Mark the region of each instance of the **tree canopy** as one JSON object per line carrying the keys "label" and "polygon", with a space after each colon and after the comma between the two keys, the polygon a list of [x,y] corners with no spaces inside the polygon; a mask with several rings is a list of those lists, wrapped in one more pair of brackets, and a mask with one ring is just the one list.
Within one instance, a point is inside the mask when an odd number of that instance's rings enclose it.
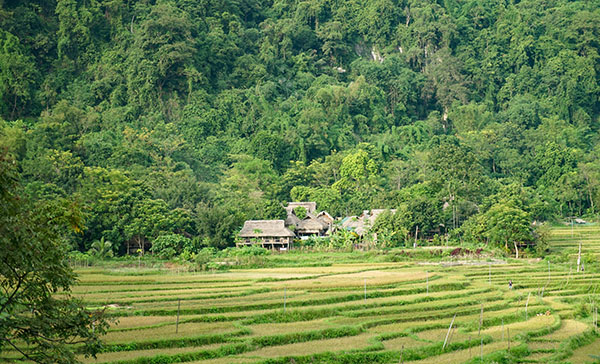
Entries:
{"label": "tree canopy", "polygon": [[[122,256],[133,243],[143,249],[154,241],[181,248],[173,234],[189,240],[193,248],[231,246],[245,219],[283,218],[282,204],[292,200],[311,200],[335,216],[350,216],[371,208],[402,209],[404,218],[383,225],[394,226],[409,237],[417,228],[425,238],[448,233],[464,234],[460,227],[478,217],[545,220],[565,216],[597,214],[600,197],[598,125],[600,114],[600,5],[599,1],[475,1],[355,0],[339,2],[323,0],[283,1],[121,1],[0,1],[0,146],[13,155],[21,182],[28,193],[49,204],[68,199],[80,204],[83,234],[67,234],[65,238],[73,248],[86,252],[103,238],[111,242],[110,251]],[[510,189],[518,192],[519,203],[504,204],[501,195]]]}
{"label": "tree canopy", "polygon": [[69,265],[65,236],[73,232],[80,233],[82,225],[81,211],[76,203],[66,198],[42,199],[32,199],[18,184],[14,160],[3,151],[0,155],[0,247],[0,321],[0,360],[7,349],[18,352],[28,361],[39,363],[76,363],[75,348],[87,355],[93,355],[101,349],[99,336],[106,332],[108,325],[101,311],[90,311],[68,293],[75,282],[75,276]]}

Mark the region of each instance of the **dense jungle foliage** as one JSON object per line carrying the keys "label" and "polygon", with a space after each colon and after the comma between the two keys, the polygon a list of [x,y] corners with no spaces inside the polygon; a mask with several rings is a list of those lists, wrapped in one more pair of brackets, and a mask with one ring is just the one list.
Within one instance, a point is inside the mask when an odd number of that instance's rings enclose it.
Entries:
{"label": "dense jungle foliage", "polygon": [[600,146],[598,136],[600,108],[600,1],[314,0],[133,1],[129,0],[0,0],[0,148],[15,161],[25,192],[36,201],[69,199],[85,216],[84,228],[68,238],[76,250],[107,249],[123,255],[127,241],[169,242],[221,248],[232,245],[244,220],[285,217],[281,203],[308,199],[335,216],[347,216],[371,208],[396,208],[400,214],[384,228],[402,232],[401,239],[409,239],[417,227],[429,238],[437,234],[505,244],[508,238],[524,241],[531,238],[530,223],[560,217],[597,215],[600,198]]}

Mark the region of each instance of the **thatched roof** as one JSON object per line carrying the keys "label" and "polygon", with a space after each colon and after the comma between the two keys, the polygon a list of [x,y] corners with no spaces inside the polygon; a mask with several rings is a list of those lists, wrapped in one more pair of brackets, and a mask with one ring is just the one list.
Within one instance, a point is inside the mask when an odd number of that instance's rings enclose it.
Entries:
{"label": "thatched roof", "polygon": [[334,219],[329,213],[325,211],[321,211],[316,215],[319,220],[329,225],[331,223],[335,220]]}
{"label": "thatched roof", "polygon": [[[373,209],[370,211],[365,209],[360,216],[352,216],[342,219],[342,226],[344,229],[353,231],[362,236],[365,232],[373,226],[378,216],[382,214],[383,212],[388,211],[387,209]],[[397,210],[395,209],[391,209],[389,210],[393,215]]]}
{"label": "thatched roof", "polygon": [[346,229],[347,230],[353,231],[360,235],[362,235],[365,231],[365,224],[364,220],[360,217],[354,216],[350,216],[345,218],[342,220],[342,228]]}
{"label": "thatched roof", "polygon": [[379,215],[386,211],[390,211],[391,214],[395,214],[397,210],[395,209],[372,209],[370,214],[368,215],[368,219],[372,227],[375,223],[375,222]]}
{"label": "thatched roof", "polygon": [[301,220],[294,214],[289,212],[285,221],[285,225],[286,227],[290,226],[294,226],[297,227],[300,223]]}
{"label": "thatched roof", "polygon": [[286,210],[288,214],[292,213],[294,209],[298,207],[302,207],[305,208],[308,213],[314,213],[316,210],[316,202],[289,202],[287,207],[285,207]]}
{"label": "thatched roof", "polygon": [[247,220],[238,236],[245,238],[270,237],[294,237],[295,235],[293,232],[286,228],[284,220]]}
{"label": "thatched roof", "polygon": [[329,225],[319,219],[312,213],[307,213],[306,217],[298,223],[297,227],[298,231],[311,232],[316,232],[321,231],[327,229]]}

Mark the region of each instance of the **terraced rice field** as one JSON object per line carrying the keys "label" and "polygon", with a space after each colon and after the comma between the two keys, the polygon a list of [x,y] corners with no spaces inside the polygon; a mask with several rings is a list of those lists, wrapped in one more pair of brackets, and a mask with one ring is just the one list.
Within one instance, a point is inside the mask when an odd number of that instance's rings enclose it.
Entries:
{"label": "terraced rice field", "polygon": [[[105,308],[116,320],[106,338],[106,349],[96,358],[81,358],[88,363],[422,363],[504,362],[542,363],[593,362],[591,355],[600,355],[600,335],[593,329],[591,312],[600,299],[600,263],[591,262],[584,273],[574,271],[579,240],[583,241],[584,254],[595,257],[600,256],[600,226],[573,227],[573,239],[570,227],[552,229],[551,251],[569,255],[569,260],[560,264],[534,260],[499,262],[478,261],[431,263],[424,262],[344,264],[322,267],[239,270],[223,273],[199,273],[151,272],[141,275],[135,270],[106,271],[95,269],[79,270],[80,282],[73,292],[86,301],[89,307]],[[509,278],[514,282],[514,289],[508,290]]]}

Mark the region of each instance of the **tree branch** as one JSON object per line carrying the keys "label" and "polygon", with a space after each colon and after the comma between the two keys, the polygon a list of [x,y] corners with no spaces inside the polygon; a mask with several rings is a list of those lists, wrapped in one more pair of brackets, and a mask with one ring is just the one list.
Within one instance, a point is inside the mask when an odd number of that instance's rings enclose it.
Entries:
{"label": "tree branch", "polygon": [[29,360],[36,362],[36,360],[23,351],[18,347],[11,341],[8,339],[4,338],[1,340],[3,340],[9,344],[11,346],[24,357]]}

